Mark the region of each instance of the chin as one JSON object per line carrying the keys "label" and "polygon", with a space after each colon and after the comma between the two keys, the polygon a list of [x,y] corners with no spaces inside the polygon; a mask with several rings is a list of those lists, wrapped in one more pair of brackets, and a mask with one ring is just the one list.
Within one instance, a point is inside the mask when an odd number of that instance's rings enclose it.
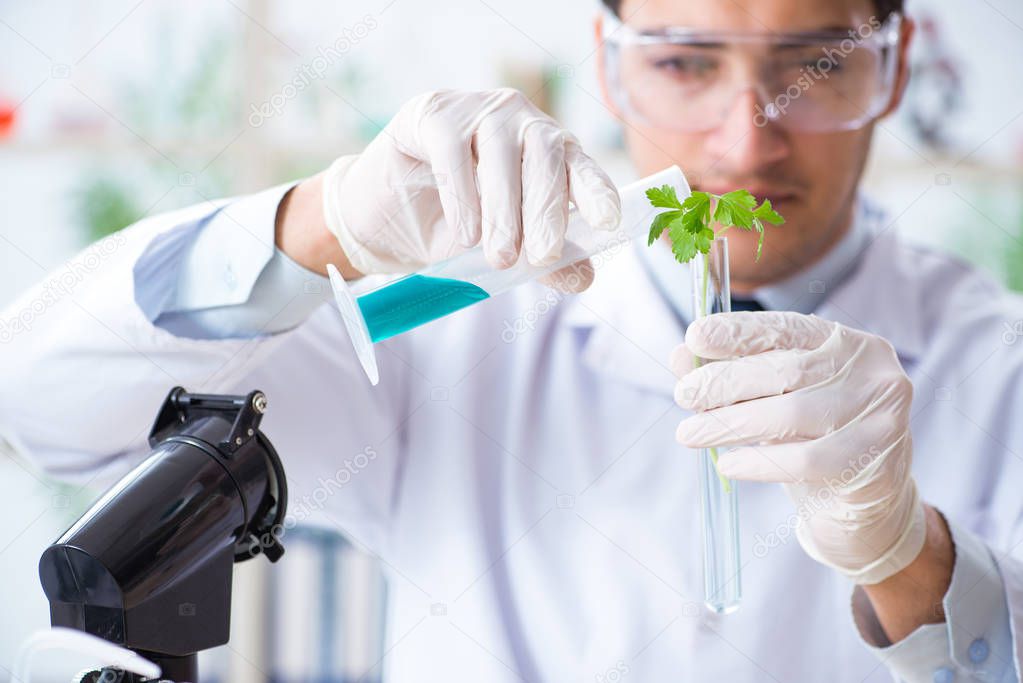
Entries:
{"label": "chin", "polygon": [[757,240],[756,235],[745,233],[733,237],[729,231],[730,276],[734,282],[752,283],[755,287],[780,281],[802,270],[808,263],[799,244],[792,244],[785,240],[772,240],[769,232],[761,258],[757,260],[755,255]]}

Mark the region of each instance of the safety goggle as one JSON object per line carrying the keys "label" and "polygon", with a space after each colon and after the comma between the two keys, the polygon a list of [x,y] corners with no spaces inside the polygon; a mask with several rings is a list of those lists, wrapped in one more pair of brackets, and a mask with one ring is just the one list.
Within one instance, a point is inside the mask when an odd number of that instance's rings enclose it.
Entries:
{"label": "safety goggle", "polygon": [[675,27],[638,31],[609,14],[604,23],[603,45],[609,93],[625,117],[660,128],[695,133],[713,130],[725,121],[741,96],[752,91],[756,102],[750,113],[756,126],[777,125],[785,129],[818,132],[859,129],[883,114],[894,92],[902,16],[894,12],[883,23],[875,19],[851,30],[783,33],[705,31]]}

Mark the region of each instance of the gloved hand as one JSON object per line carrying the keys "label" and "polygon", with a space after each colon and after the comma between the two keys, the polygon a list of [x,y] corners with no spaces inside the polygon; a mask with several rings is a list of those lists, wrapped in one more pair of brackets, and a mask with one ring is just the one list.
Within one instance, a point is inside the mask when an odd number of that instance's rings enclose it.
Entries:
{"label": "gloved hand", "polygon": [[[499,269],[515,264],[521,249],[530,264],[543,265],[557,261],[563,245],[570,197],[592,228],[614,230],[620,221],[620,201],[616,189],[601,168],[582,151],[576,139],[514,89],[481,92],[440,91],[423,94],[407,102],[361,155],[340,158],[326,173],[323,192],[325,221],[355,269],[365,274],[407,272],[448,257],[481,241],[487,261]],[[588,273],[584,263],[575,273]]]}
{"label": "gloved hand", "polygon": [[[906,567],[923,548],[926,526],[923,506],[910,473],[912,446],[909,424],[912,386],[887,340],[816,317],[786,312],[741,312],[708,316],[689,325],[684,344],[673,353],[672,366],[679,379],[674,396],[681,406],[698,412],[678,425],[677,440],[690,448],[741,446],[719,455],[718,466],[723,476],[743,480],[782,482],[798,507],[801,521],[795,533],[807,554],[862,584],[875,584]],[[694,367],[693,357],[715,361]]]}

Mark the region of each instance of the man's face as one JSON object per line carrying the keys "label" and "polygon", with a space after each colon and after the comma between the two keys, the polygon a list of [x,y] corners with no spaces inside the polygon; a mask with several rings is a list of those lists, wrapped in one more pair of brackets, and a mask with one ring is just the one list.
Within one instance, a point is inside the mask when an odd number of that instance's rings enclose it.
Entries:
{"label": "man's face", "polygon": [[[755,261],[756,235],[735,230],[729,232],[733,288],[741,292],[784,278],[812,264],[843,235],[851,219],[855,193],[869,150],[874,123],[856,130],[824,133],[789,130],[756,118],[757,97],[750,89],[739,94],[721,124],[707,132],[689,133],[653,126],[626,116],[625,136],[631,158],[640,175],[648,175],[676,162],[685,172],[693,188],[718,194],[745,187],[760,199],[769,198],[786,220],[784,226],[769,226],[762,259]],[[724,31],[770,33],[811,31],[826,29],[853,29],[869,24],[876,11],[872,0],[765,0],[741,4],[731,0],[684,2],[677,0],[623,0],[620,15],[628,26],[647,30],[675,26],[719,32]],[[902,89],[905,73],[902,69],[898,91]],[[601,76],[605,78],[605,65],[601,61]],[[781,93],[769,92],[770,99]]]}

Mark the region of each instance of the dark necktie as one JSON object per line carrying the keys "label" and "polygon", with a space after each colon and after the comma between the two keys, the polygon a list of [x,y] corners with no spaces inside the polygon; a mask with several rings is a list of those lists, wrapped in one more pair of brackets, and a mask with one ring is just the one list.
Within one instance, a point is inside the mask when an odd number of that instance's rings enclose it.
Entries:
{"label": "dark necktie", "polygon": [[755,299],[749,298],[740,298],[732,297],[731,302],[731,312],[750,311],[763,311],[764,309]]}

